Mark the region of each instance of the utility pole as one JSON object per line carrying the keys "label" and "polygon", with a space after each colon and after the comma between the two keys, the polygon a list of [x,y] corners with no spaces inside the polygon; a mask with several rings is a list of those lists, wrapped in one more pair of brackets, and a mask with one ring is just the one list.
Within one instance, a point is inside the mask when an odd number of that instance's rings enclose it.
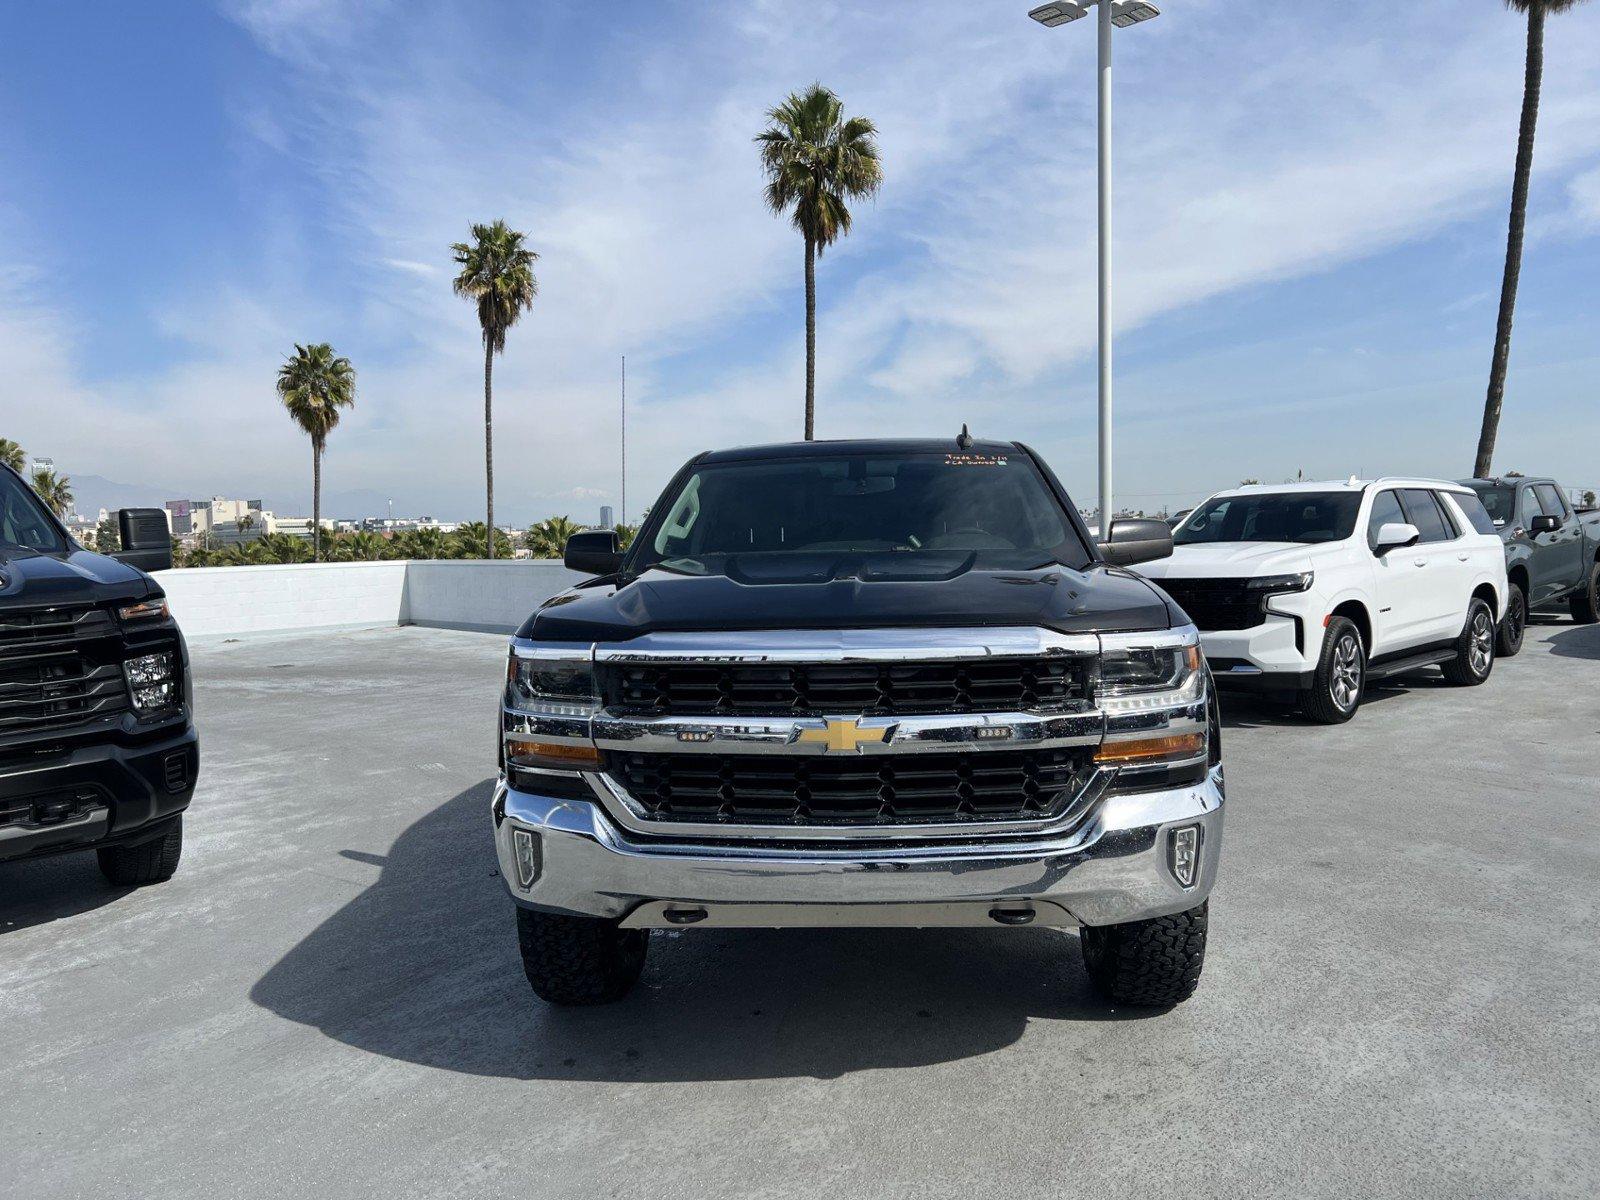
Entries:
{"label": "utility pole", "polygon": [[621,361],[621,494],[620,498],[621,524],[626,525],[627,510],[626,505],[626,356],[623,354]]}

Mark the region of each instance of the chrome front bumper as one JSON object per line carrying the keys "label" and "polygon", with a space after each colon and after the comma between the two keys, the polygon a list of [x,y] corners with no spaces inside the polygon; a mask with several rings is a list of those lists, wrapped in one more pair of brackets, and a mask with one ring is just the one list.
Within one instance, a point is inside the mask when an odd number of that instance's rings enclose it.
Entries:
{"label": "chrome front bumper", "polygon": [[[1084,817],[1055,834],[935,843],[775,846],[754,841],[684,842],[639,837],[617,826],[598,803],[513,789],[502,780],[491,801],[500,868],[515,901],[533,909],[619,919],[634,926],[745,926],[1038,924],[1063,926],[1116,924],[1179,912],[1200,905],[1213,887],[1221,850],[1224,794],[1222,769],[1217,766],[1202,783],[1166,790],[1106,793]],[[1202,831],[1195,883],[1181,887],[1169,862],[1171,831],[1193,824]],[[530,886],[522,887],[511,838],[519,829],[536,837],[538,872]]]}

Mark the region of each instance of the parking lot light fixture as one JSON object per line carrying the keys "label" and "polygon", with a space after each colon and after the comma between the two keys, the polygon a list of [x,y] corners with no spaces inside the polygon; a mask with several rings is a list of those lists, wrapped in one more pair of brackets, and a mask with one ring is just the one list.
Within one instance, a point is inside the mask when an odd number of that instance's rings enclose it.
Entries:
{"label": "parking lot light fixture", "polygon": [[1050,28],[1087,16],[1088,6],[1098,4],[1097,25],[1098,61],[1098,160],[1099,294],[1098,381],[1099,535],[1102,541],[1109,540],[1112,517],[1114,513],[1112,463],[1111,192],[1111,46],[1113,25],[1121,29],[1158,17],[1160,9],[1144,0],[1054,0],[1030,10],[1029,17]]}
{"label": "parking lot light fixture", "polygon": [[1055,27],[1088,16],[1088,11],[1086,6],[1073,0],[1057,0],[1057,2],[1047,3],[1030,10],[1029,17],[1048,27]]}

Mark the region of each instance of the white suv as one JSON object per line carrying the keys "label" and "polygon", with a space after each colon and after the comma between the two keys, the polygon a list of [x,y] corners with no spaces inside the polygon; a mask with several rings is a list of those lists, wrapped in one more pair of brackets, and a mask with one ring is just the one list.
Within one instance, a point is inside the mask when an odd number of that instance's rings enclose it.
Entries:
{"label": "white suv", "polygon": [[1493,664],[1496,621],[1504,609],[1507,581],[1503,545],[1476,495],[1466,487],[1438,480],[1385,478],[1380,480],[1252,486],[1216,494],[1195,509],[1174,531],[1174,555],[1139,568],[1162,587],[1199,627],[1206,656],[1217,683],[1294,698],[1314,721],[1337,724],[1355,715],[1366,681],[1438,663],[1451,683],[1471,686],[1487,680]]}

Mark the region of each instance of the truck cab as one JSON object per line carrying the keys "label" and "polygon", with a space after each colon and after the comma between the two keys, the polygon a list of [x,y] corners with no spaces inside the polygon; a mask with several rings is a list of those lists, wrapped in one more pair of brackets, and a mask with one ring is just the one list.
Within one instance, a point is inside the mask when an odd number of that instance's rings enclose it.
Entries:
{"label": "truck cab", "polygon": [[1577,512],[1555,479],[1515,476],[1461,481],[1476,493],[1504,546],[1510,591],[1506,613],[1499,630],[1498,654],[1506,658],[1519,652],[1528,613],[1535,608],[1565,603],[1575,621],[1592,624],[1600,619],[1600,513]]}
{"label": "truck cab", "polygon": [[112,556],[95,553],[78,544],[16,471],[0,467],[0,871],[4,861],[92,849],[107,880],[125,887],[160,882],[174,874],[182,849],[182,820],[197,781],[198,756],[186,646],[159,585],[148,572],[172,565],[166,515],[159,510],[123,510],[119,515],[124,550]]}
{"label": "truck cab", "polygon": [[1026,445],[956,440],[817,442],[702,453],[677,473],[625,554],[609,530],[573,536],[565,563],[595,577],[545,602],[511,640],[501,712],[501,776],[491,808],[502,873],[514,902],[524,969],[536,994],[559,1005],[619,1000],[638,978],[652,929],[951,926],[1076,929],[1089,979],[1114,1002],[1170,1006],[1197,986],[1205,949],[1208,899],[1220,862],[1224,794],[1218,711],[1192,622],[1129,564],[1172,551],[1164,521],[1116,521],[1103,544],[1091,537],[1057,478]]}

